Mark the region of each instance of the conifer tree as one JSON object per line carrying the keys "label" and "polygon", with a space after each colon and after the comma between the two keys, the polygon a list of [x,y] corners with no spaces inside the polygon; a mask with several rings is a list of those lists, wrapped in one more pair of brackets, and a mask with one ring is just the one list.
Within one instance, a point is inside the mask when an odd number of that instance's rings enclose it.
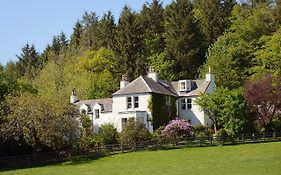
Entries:
{"label": "conifer tree", "polygon": [[78,50],[80,48],[81,44],[82,27],[81,23],[79,22],[81,21],[77,21],[73,29],[73,34],[71,35],[70,44],[70,48],[73,49]]}
{"label": "conifer tree", "polygon": [[19,75],[20,76],[24,76],[30,80],[35,78],[35,77],[37,73],[37,69],[42,65],[40,61],[38,53],[35,49],[34,45],[31,45],[31,47],[28,43],[22,48],[22,52],[20,56],[18,56],[16,57],[20,60],[17,63],[17,68]]}
{"label": "conifer tree", "polygon": [[115,43],[115,37],[116,26],[114,21],[114,17],[111,11],[107,11],[109,12],[105,13],[99,22],[98,27],[98,46],[100,47],[104,47],[110,49],[111,49],[114,47]]}
{"label": "conifer tree", "polygon": [[165,18],[165,38],[167,55],[167,59],[175,61],[173,72],[180,75],[176,79],[183,78],[193,78],[196,76],[198,67],[203,63],[204,59],[204,51],[202,45],[202,37],[198,25],[194,19],[193,10],[193,4],[188,0],[176,0],[171,3],[166,9]]}
{"label": "conifer tree", "polygon": [[145,73],[146,68],[145,66],[145,62],[143,54],[144,50],[143,36],[143,32],[140,24],[138,20],[137,19],[137,14],[133,12],[132,11],[129,7],[125,6],[120,16],[117,28],[117,32],[116,45],[115,49],[120,57],[119,64],[123,72],[127,74],[129,80],[133,80],[135,77]]}
{"label": "conifer tree", "polygon": [[164,51],[165,44],[164,39],[164,29],[165,31],[164,24],[164,10],[162,4],[159,0],[153,0],[153,2],[145,4],[142,9],[139,16],[143,29],[145,32],[145,47],[148,57],[154,54],[159,54]]}

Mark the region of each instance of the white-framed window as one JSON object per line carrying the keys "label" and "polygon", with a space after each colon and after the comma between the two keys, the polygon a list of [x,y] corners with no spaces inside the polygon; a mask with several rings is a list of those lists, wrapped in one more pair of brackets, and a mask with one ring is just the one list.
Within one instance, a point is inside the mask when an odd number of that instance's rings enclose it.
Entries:
{"label": "white-framed window", "polygon": [[187,109],[191,109],[192,107],[192,99],[191,98],[187,98]]}
{"label": "white-framed window", "polygon": [[182,110],[191,109],[192,107],[192,99],[190,98],[185,98],[181,99],[181,108]]}
{"label": "white-framed window", "polygon": [[132,97],[127,97],[127,109],[133,108],[132,107]]}
{"label": "white-framed window", "polygon": [[95,118],[98,119],[100,118],[99,109],[95,109]]}
{"label": "white-framed window", "polygon": [[138,108],[139,106],[139,98],[140,97],[136,96],[134,98],[134,108]]}
{"label": "white-framed window", "polygon": [[180,82],[180,90],[186,90],[186,83],[187,82],[184,81]]}
{"label": "white-framed window", "polygon": [[182,110],[186,110],[186,99],[181,99],[181,108]]}

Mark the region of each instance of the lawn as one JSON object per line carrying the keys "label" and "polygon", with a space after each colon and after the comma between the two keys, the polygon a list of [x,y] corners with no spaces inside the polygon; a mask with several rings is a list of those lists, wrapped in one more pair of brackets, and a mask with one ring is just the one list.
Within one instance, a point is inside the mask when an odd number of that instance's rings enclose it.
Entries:
{"label": "lawn", "polygon": [[120,154],[101,158],[94,160],[82,161],[66,162],[61,164],[32,168],[22,169],[0,172],[1,175],[32,175],[36,174],[45,175],[111,175],[117,174],[124,175],[151,175],[173,175],[177,175],[186,174],[190,175],[194,174],[198,175],[213,174],[217,175],[234,174],[241,174],[245,175],[250,174],[256,175],[275,174],[281,174],[281,142],[274,143],[252,144],[232,146],[223,146],[200,148],[188,148],[171,150],[155,151],[146,151]]}

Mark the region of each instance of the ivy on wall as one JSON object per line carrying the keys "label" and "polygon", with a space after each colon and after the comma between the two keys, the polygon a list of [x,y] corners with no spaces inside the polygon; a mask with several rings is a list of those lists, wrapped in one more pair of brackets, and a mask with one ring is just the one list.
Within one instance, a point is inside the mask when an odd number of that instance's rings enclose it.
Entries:
{"label": "ivy on wall", "polygon": [[153,92],[149,101],[149,108],[152,114],[152,121],[153,129],[155,130],[161,126],[162,126],[166,125],[169,121],[176,117],[176,97],[168,96],[160,94],[154,93]]}

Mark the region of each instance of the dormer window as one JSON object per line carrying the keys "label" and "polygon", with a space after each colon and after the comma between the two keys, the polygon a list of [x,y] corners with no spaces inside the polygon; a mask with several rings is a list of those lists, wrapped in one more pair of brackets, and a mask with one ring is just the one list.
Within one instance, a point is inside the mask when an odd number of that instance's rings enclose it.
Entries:
{"label": "dormer window", "polygon": [[191,80],[179,80],[178,84],[179,82],[179,91],[181,92],[186,91],[184,92],[189,91],[191,91]]}
{"label": "dormer window", "polygon": [[180,82],[180,90],[186,90],[186,82]]}

